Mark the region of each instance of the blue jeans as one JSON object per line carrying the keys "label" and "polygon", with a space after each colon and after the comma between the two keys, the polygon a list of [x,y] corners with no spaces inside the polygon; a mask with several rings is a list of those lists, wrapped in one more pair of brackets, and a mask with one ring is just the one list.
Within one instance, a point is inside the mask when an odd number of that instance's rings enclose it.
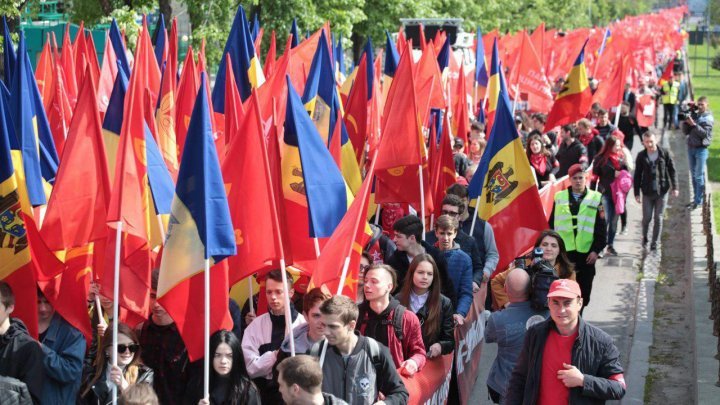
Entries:
{"label": "blue jeans", "polygon": [[678,116],[679,110],[679,104],[675,104],[673,108],[672,122],[675,127],[675,128],[679,128]]}
{"label": "blue jeans", "polygon": [[615,211],[615,205],[612,196],[610,195],[603,194],[602,199],[603,209],[605,213],[605,217],[607,225],[607,245],[612,246],[616,235],[618,218],[619,218]]}
{"label": "blue jeans", "polygon": [[708,157],[708,148],[698,148],[688,147],[688,156],[694,196],[693,202],[698,205],[702,204],[704,198],[705,184],[704,172],[706,161]]}

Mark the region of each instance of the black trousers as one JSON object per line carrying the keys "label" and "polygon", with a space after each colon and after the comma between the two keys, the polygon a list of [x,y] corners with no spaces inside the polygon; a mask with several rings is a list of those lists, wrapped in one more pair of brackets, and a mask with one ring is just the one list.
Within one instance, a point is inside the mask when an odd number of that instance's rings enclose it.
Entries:
{"label": "black trousers", "polygon": [[596,272],[595,264],[590,265],[586,263],[589,253],[580,253],[575,251],[567,252],[569,260],[574,264],[575,268],[576,280],[580,287],[583,300],[583,307],[587,306],[590,301],[592,289],[592,285]]}

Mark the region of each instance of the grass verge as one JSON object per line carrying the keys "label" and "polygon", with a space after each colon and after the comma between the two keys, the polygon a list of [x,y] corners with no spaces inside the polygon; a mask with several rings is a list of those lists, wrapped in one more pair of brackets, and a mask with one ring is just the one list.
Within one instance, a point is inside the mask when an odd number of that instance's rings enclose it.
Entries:
{"label": "grass verge", "polygon": [[[707,45],[702,46],[698,46],[696,52],[695,46],[688,46],[689,67],[693,72],[692,78],[694,93],[696,98],[703,95],[707,96],[709,101],[711,111],[715,114],[720,114],[720,71],[713,69],[707,66],[713,57],[718,54],[720,50],[711,47],[709,50],[710,60],[706,59],[707,51]],[[720,129],[718,129],[719,121],[714,128],[714,134],[712,143],[709,149],[709,155],[707,163],[708,176],[711,183],[712,190],[713,210],[716,218],[720,218],[720,183],[720,149]],[[720,233],[720,221],[716,225],[716,233]],[[709,71],[709,77],[705,75]]]}

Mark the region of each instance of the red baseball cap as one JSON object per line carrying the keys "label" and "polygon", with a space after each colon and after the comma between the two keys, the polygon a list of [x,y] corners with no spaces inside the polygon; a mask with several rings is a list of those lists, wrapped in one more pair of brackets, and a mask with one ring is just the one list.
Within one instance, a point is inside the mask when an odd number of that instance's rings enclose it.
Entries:
{"label": "red baseball cap", "polygon": [[573,298],[581,297],[582,295],[580,288],[577,282],[569,279],[560,279],[552,282],[549,291],[547,295],[548,298],[554,297]]}

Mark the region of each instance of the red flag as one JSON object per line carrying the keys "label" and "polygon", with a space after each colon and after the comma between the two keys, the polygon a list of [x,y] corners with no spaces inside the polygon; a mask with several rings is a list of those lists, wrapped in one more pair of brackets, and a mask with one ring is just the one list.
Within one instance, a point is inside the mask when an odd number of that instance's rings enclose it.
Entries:
{"label": "red flag", "polygon": [[264,77],[269,78],[273,74],[275,63],[277,49],[276,51],[276,38],[275,29],[271,33],[270,43],[268,51],[266,55],[265,62],[263,69]]}
{"label": "red flag", "polygon": [[[453,110],[453,135],[463,140],[463,145],[468,145],[468,133],[470,132],[469,123],[468,99],[467,92],[466,77],[463,64],[461,64],[456,92],[457,100]],[[459,174],[464,176],[464,172]]]}
{"label": "red flag", "polygon": [[55,62],[50,43],[50,35],[48,34],[44,45],[38,60],[35,76],[39,91],[46,111],[49,110],[49,106],[52,95],[53,84],[55,75]]}
{"label": "red flag", "polygon": [[184,146],[190,119],[199,87],[198,76],[191,46],[189,46],[183,67],[177,91],[177,106],[175,120],[176,139],[178,151],[177,156],[180,162],[182,154]]}
{"label": "red flag", "polygon": [[665,83],[671,80],[673,76],[674,64],[674,59],[671,59],[669,63],[666,66],[659,80],[658,85],[662,87]]}
{"label": "red flag", "polygon": [[363,54],[357,69],[355,80],[348,98],[344,119],[349,138],[355,151],[358,162],[360,162],[362,158],[366,141],[368,136],[369,98],[373,90],[368,88],[367,63],[372,63],[367,60],[367,54]]}
{"label": "red flag", "polygon": [[[147,185],[147,160],[145,142],[145,129],[144,96],[147,89],[148,62],[155,63],[154,53],[148,51],[151,46],[146,29],[138,39],[133,70],[126,95],[124,116],[116,162],[115,174],[108,214],[108,222],[112,229],[107,246],[106,268],[114,269],[116,227],[118,222],[122,222],[122,241],[120,254],[120,297],[116,297],[120,305],[146,319],[149,313],[150,268],[151,260],[149,238],[149,221],[154,218],[152,196]],[[103,294],[111,298],[113,289],[113,271],[104,271],[102,280]]]}
{"label": "red flag", "polygon": [[[143,26],[137,43],[143,42],[143,46],[139,49],[142,49],[144,53],[143,57],[145,61],[143,68],[145,71],[142,76],[145,87],[150,93],[153,105],[157,105],[161,82],[161,72],[156,59],[152,45],[147,24],[147,18],[143,17]],[[138,56],[136,55],[134,69],[136,68]]]}
{"label": "red flag", "polygon": [[69,98],[66,92],[66,88],[63,77],[63,69],[61,65],[57,64],[54,71],[55,77],[50,88],[51,92],[46,109],[47,116],[54,142],[59,156],[62,157],[63,152],[70,123],[73,113]]}
{"label": "red flag", "polygon": [[456,182],[456,175],[451,143],[451,136],[449,130],[450,122],[446,115],[443,124],[443,129],[437,154],[438,154],[432,177],[433,199],[435,207],[435,215],[437,219],[441,214],[442,203],[440,203],[445,196],[445,191],[448,187]]}
{"label": "red flag", "polygon": [[[95,87],[91,80],[86,80],[81,88],[76,111],[72,119],[64,153],[59,165],[54,190],[50,197],[41,232],[45,242],[51,250],[57,251],[75,247],[83,247],[93,241],[106,238],[107,234],[106,222],[108,205],[110,198],[110,186],[107,161],[104,145],[101,124],[95,97]],[[89,70],[86,77],[90,78],[91,74]]]}
{"label": "red flag", "polygon": [[543,67],[545,66],[545,29],[545,24],[543,21],[533,32],[530,36],[531,41],[539,59]]}
{"label": "red flag", "polygon": [[69,28],[69,22],[66,26],[65,33],[63,38],[60,63],[62,66],[64,75],[63,80],[66,86],[66,91],[72,107],[76,103],[78,91],[73,47],[70,39]]}
{"label": "red flag", "polygon": [[530,110],[545,113],[549,112],[553,104],[553,100],[550,83],[546,79],[545,72],[541,60],[533,46],[532,40],[525,31],[522,31],[521,43],[519,51],[511,72],[509,83],[510,87],[514,87],[517,91],[514,91],[516,100],[522,99],[521,95],[526,94]]}
{"label": "red flag", "polygon": [[607,79],[600,82],[596,91],[593,95],[593,102],[598,102],[609,111],[618,107],[623,100],[625,85],[627,81],[629,65],[628,55],[619,55],[620,63],[615,64],[612,75]]}
{"label": "red flag", "polygon": [[[444,93],[442,77],[437,60],[437,56],[433,47],[430,46],[425,48],[420,59],[414,67],[415,89],[418,111],[420,115],[420,123],[422,127],[427,125],[430,108],[435,108],[443,110],[447,108],[447,101]],[[398,80],[399,73],[396,71],[393,81]],[[384,119],[390,118],[385,114]],[[390,99],[390,95],[388,95],[388,103]]]}
{"label": "red flag", "polygon": [[[157,126],[157,142],[164,161],[173,179],[177,178],[179,168],[178,149],[175,126],[176,106],[177,92],[175,88],[175,74],[172,70],[171,63],[167,61],[162,79],[160,98],[158,107],[155,113],[154,121]],[[156,109],[152,108],[145,113],[150,113]]]}
{"label": "red flag", "polygon": [[423,169],[423,178],[426,212],[431,211],[429,179],[427,174],[426,155],[424,140],[419,122],[420,118],[417,110],[414,81],[412,69],[412,53],[408,48],[402,55],[391,86],[385,108],[384,117],[392,117],[396,119],[387,119],[384,125],[378,149],[375,171],[377,178],[375,202],[379,203],[384,202],[405,202],[413,204],[419,210],[421,205],[421,198],[419,178],[419,165],[426,165]]}
{"label": "red flag", "polygon": [[86,54],[86,40],[84,30],[84,21],[81,21],[75,40],[72,46],[75,71],[75,75],[77,79],[78,90],[85,77],[86,69],[86,65],[88,62]]}
{"label": "red flag", "polygon": [[88,66],[91,71],[94,83],[93,83],[96,89],[99,83],[100,72],[100,68],[95,46],[94,41],[92,35],[89,35],[87,39],[85,51],[86,59]]}
{"label": "red flag", "polygon": [[102,68],[99,77],[98,82],[97,99],[100,112],[103,119],[108,106],[118,71],[117,60],[113,47],[109,39],[109,35],[106,34],[105,43],[108,44],[105,49],[103,56]]}
{"label": "red flag", "polygon": [[244,118],[245,113],[242,101],[235,79],[230,55],[226,53],[227,67],[227,77],[225,83],[225,141],[226,145],[231,144],[233,137],[240,135],[240,123]]}
{"label": "red flag", "polygon": [[173,83],[173,88],[176,89],[177,87],[177,77],[178,55],[178,38],[177,17],[173,17],[171,28],[168,35],[168,50],[166,70],[167,71],[171,72]]}
{"label": "red flag", "polygon": [[358,283],[360,259],[363,248],[370,238],[371,233],[366,220],[369,203],[369,198],[373,180],[374,169],[372,165],[358,193],[322,251],[311,279],[310,286],[319,286],[332,294],[336,294],[340,286],[345,260],[349,259],[345,280],[341,293],[353,299],[357,298],[357,287]]}
{"label": "red flag", "polygon": [[228,258],[230,269],[229,277],[231,285],[252,274],[278,266],[281,255],[275,236],[283,231],[276,229],[277,219],[277,202],[274,198],[271,175],[262,128],[259,100],[257,92],[253,91],[241,128],[245,131],[242,135],[233,136],[227,150],[227,156],[222,167],[237,246],[237,255]]}
{"label": "red flag", "polygon": [[48,248],[34,225],[34,220],[26,222],[32,256],[32,262],[36,274],[38,285],[47,299],[59,315],[69,323],[82,332],[88,342],[92,341],[92,330],[87,311],[87,299],[92,271],[92,244],[85,247],[70,249],[64,253],[65,264]]}

